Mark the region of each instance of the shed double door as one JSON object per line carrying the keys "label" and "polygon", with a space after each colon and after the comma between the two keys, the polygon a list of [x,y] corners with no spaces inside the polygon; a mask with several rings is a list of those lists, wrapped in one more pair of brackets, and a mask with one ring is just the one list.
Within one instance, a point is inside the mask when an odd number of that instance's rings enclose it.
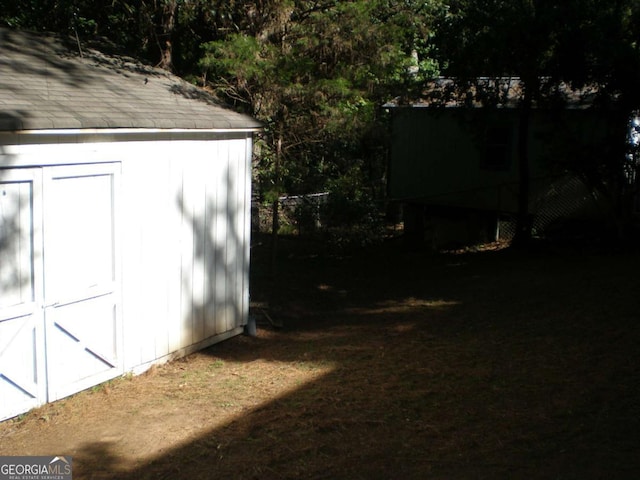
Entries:
{"label": "shed double door", "polygon": [[26,169],[0,170],[0,419],[18,414],[40,404],[58,399],[116,376],[122,372],[118,250],[116,235],[117,192],[119,164],[102,164]]}

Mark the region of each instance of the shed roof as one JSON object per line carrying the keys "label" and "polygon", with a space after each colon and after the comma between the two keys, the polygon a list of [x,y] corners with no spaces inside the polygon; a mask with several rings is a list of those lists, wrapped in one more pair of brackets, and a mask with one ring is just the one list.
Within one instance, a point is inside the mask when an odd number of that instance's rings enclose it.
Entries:
{"label": "shed roof", "polygon": [[105,55],[94,49],[66,46],[74,44],[55,36],[0,28],[0,131],[79,129],[122,129],[253,130],[261,127],[255,119],[223,107],[208,93],[163,70],[147,66],[131,58]]}
{"label": "shed roof", "polygon": [[[385,108],[412,107],[458,108],[462,107],[473,108],[489,106],[508,109],[515,108],[520,104],[524,88],[522,80],[518,77],[480,77],[464,80],[452,77],[439,77],[434,79],[426,85],[424,90],[418,98],[408,99],[398,97],[384,105]],[[586,109],[594,106],[601,93],[596,86],[588,85],[578,89],[564,82],[555,82],[548,78],[542,76],[539,80],[543,98],[535,103],[535,107],[541,108],[554,106],[569,109]]]}

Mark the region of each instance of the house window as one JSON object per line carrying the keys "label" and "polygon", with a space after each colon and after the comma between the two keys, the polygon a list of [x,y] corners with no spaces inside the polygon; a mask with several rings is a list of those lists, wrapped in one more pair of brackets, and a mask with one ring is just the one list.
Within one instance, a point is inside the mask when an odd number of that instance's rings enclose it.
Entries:
{"label": "house window", "polygon": [[489,170],[502,171],[509,170],[511,165],[512,149],[512,129],[509,127],[491,127],[487,129],[485,137],[484,151],[481,160],[481,168]]}

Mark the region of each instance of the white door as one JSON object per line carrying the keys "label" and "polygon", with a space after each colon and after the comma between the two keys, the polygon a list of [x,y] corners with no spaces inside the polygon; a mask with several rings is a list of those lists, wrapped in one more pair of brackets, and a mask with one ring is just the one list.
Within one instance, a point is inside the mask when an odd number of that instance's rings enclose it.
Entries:
{"label": "white door", "polygon": [[54,167],[44,168],[44,309],[46,336],[48,401],[55,400],[114,377],[122,372],[121,349],[121,334],[118,256],[116,237],[116,219],[119,164]]}
{"label": "white door", "polygon": [[44,330],[42,310],[42,263],[41,248],[42,244],[41,191],[41,169],[7,170],[0,169],[0,420],[14,416],[41,404],[45,397],[44,350]]}

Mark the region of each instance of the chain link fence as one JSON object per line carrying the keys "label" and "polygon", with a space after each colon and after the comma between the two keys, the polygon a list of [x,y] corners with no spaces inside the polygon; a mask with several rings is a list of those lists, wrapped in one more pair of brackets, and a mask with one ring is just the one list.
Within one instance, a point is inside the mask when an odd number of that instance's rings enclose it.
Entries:
{"label": "chain link fence", "polygon": [[[279,233],[303,235],[310,235],[318,232],[323,227],[323,208],[327,203],[330,194],[325,192],[305,195],[283,196],[278,199],[278,211]],[[252,228],[254,232],[270,232],[272,228],[273,216],[273,203],[262,203],[255,199],[252,203]]]}
{"label": "chain link fence", "polygon": [[[534,189],[529,207],[529,211],[532,217],[532,235],[536,238],[553,238],[566,237],[567,239],[590,235],[596,237],[605,234],[607,215],[610,207],[604,197],[588,187],[579,177],[572,175],[567,175],[550,180],[544,188]],[[516,214],[500,214],[498,222],[498,232],[497,236],[500,240],[509,241],[513,239],[516,229]]]}
{"label": "chain link fence", "polygon": [[[604,197],[591,189],[576,175],[568,174],[560,177],[538,179],[532,183],[530,208],[532,233],[535,238],[563,241],[598,240],[614,234],[611,215],[611,205]],[[372,218],[364,222],[341,222],[337,226],[335,217],[336,209],[332,204],[331,194],[327,192],[306,195],[284,196],[278,200],[279,216],[279,233],[326,239],[339,242],[356,240],[361,244],[377,240],[384,225]],[[470,238],[485,238],[489,241],[510,242],[516,233],[516,213],[493,212],[494,235],[490,230],[489,212],[477,212],[483,222],[473,221],[471,210],[465,215],[460,214],[466,209],[458,209],[454,216],[439,213],[426,222],[426,226],[441,236],[458,236],[462,230],[466,233],[476,225],[482,235],[466,235]],[[252,231],[262,233],[271,232],[273,217],[273,205],[261,203],[256,200],[252,203]],[[517,192],[517,185],[503,186],[513,197]],[[382,220],[384,215],[381,211],[378,218]],[[429,236],[428,230],[424,236]]]}

